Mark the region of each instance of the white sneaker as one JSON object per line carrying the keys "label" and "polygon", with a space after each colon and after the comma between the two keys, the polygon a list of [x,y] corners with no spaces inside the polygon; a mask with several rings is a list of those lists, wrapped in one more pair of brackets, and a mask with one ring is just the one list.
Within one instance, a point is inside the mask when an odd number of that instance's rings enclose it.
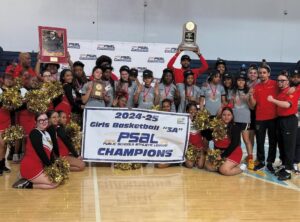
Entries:
{"label": "white sneaker", "polygon": [[244,163],[242,163],[239,168],[243,171],[245,171],[247,169],[247,165]]}

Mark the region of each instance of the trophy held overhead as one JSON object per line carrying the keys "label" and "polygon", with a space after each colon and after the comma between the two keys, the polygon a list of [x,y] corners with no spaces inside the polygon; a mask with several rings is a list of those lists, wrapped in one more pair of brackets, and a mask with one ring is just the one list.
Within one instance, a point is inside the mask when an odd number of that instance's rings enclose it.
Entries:
{"label": "trophy held overhead", "polygon": [[182,41],[178,47],[178,50],[183,51],[194,51],[194,52],[199,50],[199,46],[196,43],[197,25],[193,22],[191,21],[187,21],[183,26],[183,30]]}

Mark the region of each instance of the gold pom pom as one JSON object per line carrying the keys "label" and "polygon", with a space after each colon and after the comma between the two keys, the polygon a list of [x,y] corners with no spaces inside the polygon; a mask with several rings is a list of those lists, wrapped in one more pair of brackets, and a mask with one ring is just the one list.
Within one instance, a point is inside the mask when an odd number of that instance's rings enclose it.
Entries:
{"label": "gold pom pom", "polygon": [[142,166],[142,164],[138,163],[114,163],[114,168],[122,170],[133,170],[140,169]]}
{"label": "gold pom pom", "polygon": [[67,160],[62,158],[59,158],[55,160],[55,162],[50,166],[48,166],[44,168],[44,172],[48,177],[51,182],[55,183],[59,183],[59,184],[63,183],[68,179],[68,175],[70,171],[70,165]]}
{"label": "gold pom pom", "polygon": [[219,169],[221,165],[225,162],[225,158],[224,160],[223,158],[219,160],[218,157],[222,154],[221,150],[217,149],[210,149],[207,151],[206,160],[206,161],[210,162],[214,167],[217,171]]}
{"label": "gold pom pom", "polygon": [[157,106],[153,105],[151,108],[151,110],[161,111],[160,110],[160,105],[155,105]]}
{"label": "gold pom pom", "polygon": [[66,132],[67,136],[71,139],[71,143],[72,143],[76,151],[79,153],[81,152],[81,146],[82,136],[80,127],[76,122],[72,121],[70,121],[70,123],[66,125]]}
{"label": "gold pom pom", "polygon": [[19,90],[20,89],[16,86],[12,86],[14,87],[8,88],[5,91],[4,89],[0,99],[2,103],[3,108],[9,110],[14,110],[20,107],[23,103],[21,93]]}
{"label": "gold pom pom", "polygon": [[47,111],[49,107],[50,103],[50,100],[48,96],[46,91],[41,89],[37,89],[35,90],[31,90],[27,92],[25,96],[25,100],[27,101],[27,109],[32,112],[37,113],[43,113]]}
{"label": "gold pom pom", "polygon": [[60,82],[56,81],[52,82],[47,82],[43,83],[42,88],[44,90],[45,90],[47,95],[50,100],[54,100],[53,99],[58,97],[64,93],[62,84]]}
{"label": "gold pom pom", "polygon": [[14,79],[15,87],[19,89],[23,87],[23,79],[20,77],[18,77]]}
{"label": "gold pom pom", "polygon": [[227,134],[227,129],[226,125],[222,119],[215,117],[209,122],[209,128],[213,130],[212,135],[213,139],[216,140],[221,140],[225,138]]}
{"label": "gold pom pom", "polygon": [[186,160],[194,162],[199,158],[201,154],[200,150],[197,150],[195,146],[191,144],[190,145],[189,143],[188,148],[185,155]]}
{"label": "gold pom pom", "polygon": [[24,136],[24,131],[22,127],[18,125],[13,125],[15,126],[10,126],[9,128],[5,129],[4,134],[3,132],[2,137],[5,143],[14,144],[15,142],[16,141],[22,139]]}
{"label": "gold pom pom", "polygon": [[207,109],[203,109],[203,110],[198,111],[193,121],[193,123],[196,129],[200,131],[205,130],[209,128],[210,114]]}

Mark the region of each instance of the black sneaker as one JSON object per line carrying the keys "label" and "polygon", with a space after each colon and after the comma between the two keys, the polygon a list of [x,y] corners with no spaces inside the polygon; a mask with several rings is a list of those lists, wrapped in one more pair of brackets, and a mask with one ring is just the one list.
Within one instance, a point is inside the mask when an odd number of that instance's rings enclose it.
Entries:
{"label": "black sneaker", "polygon": [[29,181],[23,178],[20,179],[13,184],[12,187],[18,189],[32,189],[33,187],[33,186],[32,182]]}
{"label": "black sneaker", "polygon": [[285,170],[284,171],[280,171],[278,176],[278,180],[283,181],[291,179],[291,173],[290,173]]}
{"label": "black sneaker", "polygon": [[254,171],[257,171],[262,169],[265,165],[263,162],[259,162],[254,168]]}
{"label": "black sneaker", "polygon": [[285,168],[284,167],[282,168],[281,169],[276,171],[274,174],[275,176],[279,176],[284,170],[285,172]]}
{"label": "black sneaker", "polygon": [[272,163],[268,163],[267,166],[268,171],[273,174],[275,173],[275,169],[273,167]]}
{"label": "black sneaker", "polygon": [[4,173],[10,173],[11,171],[11,169],[10,169],[5,166],[4,165],[3,169],[2,169]]}

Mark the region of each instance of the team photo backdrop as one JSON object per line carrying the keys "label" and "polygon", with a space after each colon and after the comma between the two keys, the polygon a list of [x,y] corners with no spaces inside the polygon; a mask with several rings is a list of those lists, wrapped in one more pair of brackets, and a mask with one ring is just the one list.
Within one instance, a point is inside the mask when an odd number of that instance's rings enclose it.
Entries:
{"label": "team photo backdrop", "polygon": [[[113,72],[119,77],[119,68],[123,65],[127,65],[131,68],[137,68],[139,71],[139,75],[141,78],[143,70],[148,69],[152,70],[155,78],[161,78],[162,70],[167,67],[167,64],[170,59],[176,52],[178,45],[174,44],[150,43],[119,42],[106,41],[72,40],[68,40],[68,50],[71,56],[72,61],[82,61],[85,65],[85,69],[86,75],[90,76],[92,69],[95,65],[96,60],[99,56],[104,55],[111,57],[114,70]],[[179,58],[173,66],[180,67],[180,60]]]}
{"label": "team photo backdrop", "polygon": [[189,127],[190,122],[188,114],[183,114],[137,109],[130,109],[96,108],[86,108],[84,112],[83,129],[82,154],[84,160],[92,162],[128,162],[151,163],[168,163],[183,162],[185,151],[188,145]]}

